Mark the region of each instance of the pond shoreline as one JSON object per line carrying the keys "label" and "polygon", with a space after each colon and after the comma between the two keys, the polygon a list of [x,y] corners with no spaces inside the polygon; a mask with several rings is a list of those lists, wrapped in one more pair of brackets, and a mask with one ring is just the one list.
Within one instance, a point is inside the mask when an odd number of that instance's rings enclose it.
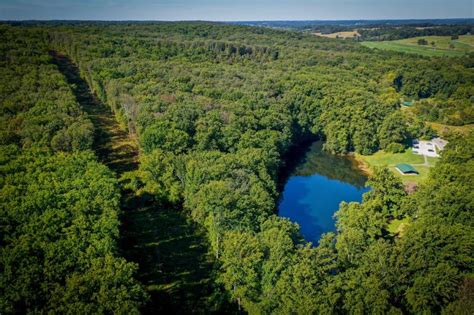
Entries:
{"label": "pond shoreline", "polygon": [[310,141],[302,143],[294,149],[286,157],[290,161],[279,175],[279,197],[276,213],[281,217],[287,218],[300,226],[301,233],[306,241],[317,244],[322,234],[336,230],[334,214],[339,208],[340,202],[361,202],[363,194],[370,189],[365,186],[367,179],[366,173],[361,170],[361,164],[351,155],[333,155],[323,150],[323,141]]}
{"label": "pond shoreline", "polygon": [[368,163],[364,159],[360,157],[360,155],[354,152],[349,153],[345,156],[353,163],[354,168],[358,169],[360,171],[365,175],[368,177],[373,174],[373,170]]}

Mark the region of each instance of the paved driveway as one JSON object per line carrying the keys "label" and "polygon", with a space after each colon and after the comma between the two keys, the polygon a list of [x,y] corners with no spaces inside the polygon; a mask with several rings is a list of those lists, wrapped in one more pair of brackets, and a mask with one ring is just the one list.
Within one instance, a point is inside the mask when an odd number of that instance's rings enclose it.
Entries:
{"label": "paved driveway", "polygon": [[439,157],[438,152],[437,154],[437,149],[433,143],[434,142],[428,141],[418,140],[420,141],[414,141],[413,144],[413,149],[412,149],[414,153],[430,157]]}

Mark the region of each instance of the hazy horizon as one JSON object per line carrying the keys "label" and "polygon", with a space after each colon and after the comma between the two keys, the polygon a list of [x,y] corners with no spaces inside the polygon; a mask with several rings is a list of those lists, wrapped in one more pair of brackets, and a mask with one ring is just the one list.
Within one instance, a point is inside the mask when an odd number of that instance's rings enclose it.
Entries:
{"label": "hazy horizon", "polygon": [[389,20],[454,19],[469,19],[474,17],[473,4],[472,0],[453,0],[447,5],[445,0],[395,0],[391,1],[369,0],[265,0],[258,1],[246,0],[237,1],[223,0],[202,0],[198,1],[186,0],[139,0],[135,1],[119,0],[86,0],[79,2],[72,0],[0,0],[0,20],[83,20],[116,21],[207,21],[223,22],[244,21],[294,21],[317,20],[325,21],[344,20]]}
{"label": "hazy horizon", "polygon": [[444,18],[394,18],[380,19],[376,18],[370,19],[260,19],[244,20],[240,19],[232,20],[216,20],[194,19],[178,19],[174,20],[152,19],[0,19],[0,21],[6,22],[11,21],[26,22],[30,21],[47,22],[62,21],[81,22],[85,22],[89,21],[94,22],[214,22],[218,23],[220,22],[224,23],[243,22],[249,23],[254,22],[310,22],[314,21],[319,22],[351,21],[430,21],[437,20],[441,21],[446,20],[474,20],[474,18],[468,17],[448,17]]}

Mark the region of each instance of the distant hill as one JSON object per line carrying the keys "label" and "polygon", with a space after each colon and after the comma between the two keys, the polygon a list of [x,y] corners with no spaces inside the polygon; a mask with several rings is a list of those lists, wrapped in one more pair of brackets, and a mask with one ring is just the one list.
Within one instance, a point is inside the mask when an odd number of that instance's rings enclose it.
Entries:
{"label": "distant hill", "polygon": [[244,21],[228,22],[226,23],[253,26],[257,26],[277,28],[294,29],[310,28],[313,26],[317,26],[328,25],[335,26],[356,27],[367,26],[384,25],[388,26],[405,25],[421,26],[434,25],[453,25],[474,24],[474,19],[470,18],[456,18],[452,19],[405,19],[383,20],[294,20],[272,21]]}

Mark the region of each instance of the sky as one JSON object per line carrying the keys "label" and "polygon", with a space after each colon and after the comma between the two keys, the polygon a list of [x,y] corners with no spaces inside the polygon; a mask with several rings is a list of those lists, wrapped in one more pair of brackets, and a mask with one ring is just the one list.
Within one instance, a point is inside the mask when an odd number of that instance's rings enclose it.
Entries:
{"label": "sky", "polygon": [[468,18],[474,18],[474,0],[0,0],[0,20],[26,20],[30,19],[45,20],[57,19],[90,20],[170,20],[250,21],[257,20],[328,20],[361,19]]}

